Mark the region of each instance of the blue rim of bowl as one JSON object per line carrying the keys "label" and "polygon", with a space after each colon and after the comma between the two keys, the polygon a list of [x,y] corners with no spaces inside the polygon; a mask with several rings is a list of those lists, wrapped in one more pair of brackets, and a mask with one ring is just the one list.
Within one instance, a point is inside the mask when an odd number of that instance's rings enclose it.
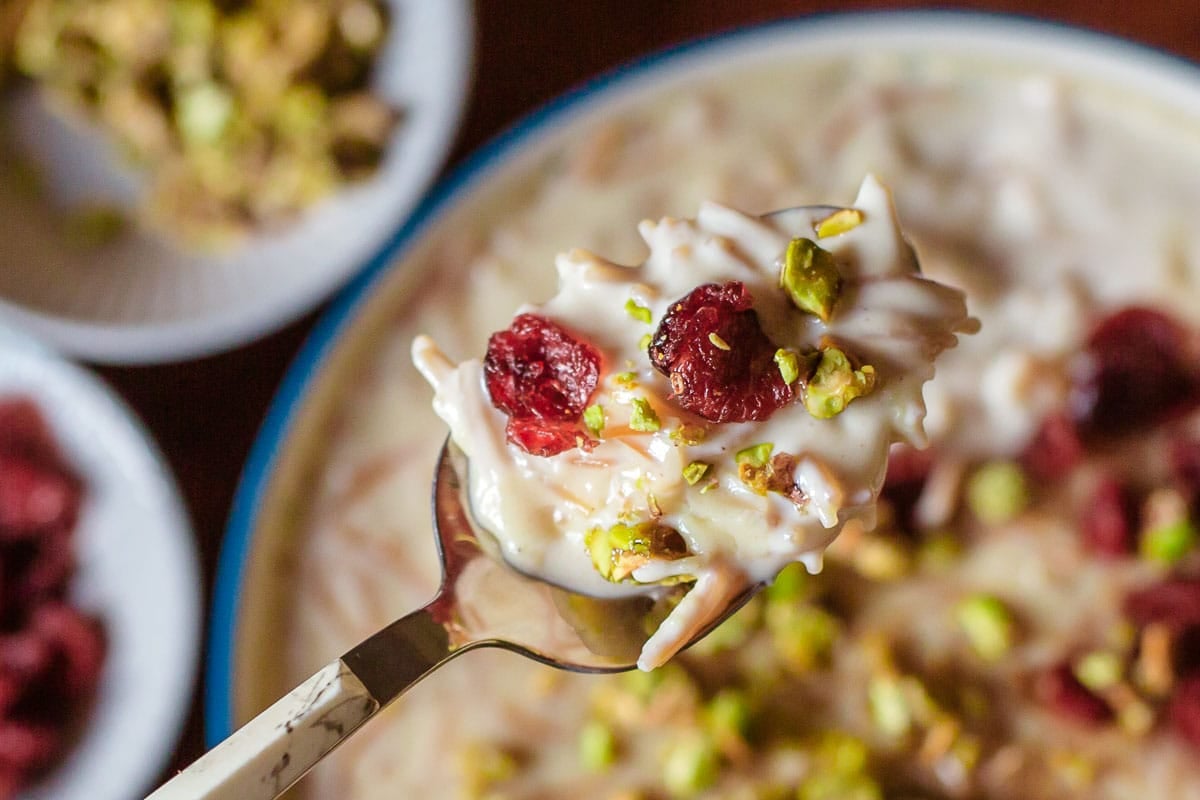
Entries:
{"label": "blue rim of bowl", "polygon": [[876,26],[891,19],[910,28],[995,23],[1043,34],[1068,37],[1075,43],[1136,57],[1146,69],[1177,69],[1182,66],[1199,78],[1198,65],[1176,54],[1083,27],[1016,14],[945,10],[935,11],[832,12],[790,17],[723,31],[660,50],[617,67],[579,85],[534,110],[476,150],[433,187],[417,207],[322,314],[286,372],[252,446],[235,495],[217,565],[210,621],[204,697],[205,740],[212,747],[234,731],[234,670],[239,601],[260,500],[265,493],[294,414],[311,381],[359,307],[397,259],[448,208],[536,134],[547,131],[596,100],[623,88],[637,78],[720,45],[740,44],[756,38],[826,26],[832,31],[866,21]]}

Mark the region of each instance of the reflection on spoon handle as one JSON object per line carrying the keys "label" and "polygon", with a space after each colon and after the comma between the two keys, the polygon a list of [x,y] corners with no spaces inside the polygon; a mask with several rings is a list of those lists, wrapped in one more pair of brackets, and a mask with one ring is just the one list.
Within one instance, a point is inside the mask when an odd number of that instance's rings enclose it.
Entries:
{"label": "reflection on spoon handle", "polygon": [[325,667],[261,713],[148,797],[148,800],[270,800],[277,797],[381,709],[439,665],[470,647],[453,648],[443,626],[435,622],[429,609],[422,609],[397,620]]}

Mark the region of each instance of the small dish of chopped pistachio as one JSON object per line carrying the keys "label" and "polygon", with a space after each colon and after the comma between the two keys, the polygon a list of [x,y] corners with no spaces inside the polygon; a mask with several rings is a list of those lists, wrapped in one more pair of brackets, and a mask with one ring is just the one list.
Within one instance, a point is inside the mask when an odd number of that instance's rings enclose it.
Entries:
{"label": "small dish of chopped pistachio", "polygon": [[70,353],[101,361],[130,362],[168,360],[229,347],[277,327],[316,303],[359,268],[414,205],[452,144],[469,78],[472,21],[468,2],[427,4],[405,0],[235,0],[24,0],[5,10],[0,36],[3,83],[0,98],[0,211],[14,224],[0,261],[0,312]]}

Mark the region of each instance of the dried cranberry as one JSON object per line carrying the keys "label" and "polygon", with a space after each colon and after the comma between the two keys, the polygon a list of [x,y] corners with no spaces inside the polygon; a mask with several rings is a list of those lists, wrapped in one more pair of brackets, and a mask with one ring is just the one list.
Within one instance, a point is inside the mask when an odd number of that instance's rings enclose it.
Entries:
{"label": "dried cranberry", "polygon": [[1077,679],[1068,663],[1063,663],[1041,674],[1036,681],[1035,692],[1039,700],[1046,706],[1063,716],[1076,721],[1094,725],[1108,721],[1112,718],[1113,712],[1103,699],[1094,694]]}
{"label": "dried cranberry", "polygon": [[1167,579],[1161,582],[1129,594],[1125,599],[1124,610],[1127,617],[1137,625],[1144,626],[1153,623],[1161,623],[1177,633],[1200,624],[1200,579],[1177,577]]}
{"label": "dried cranberry", "polygon": [[510,419],[506,427],[507,439],[532,455],[546,457],[558,454],[582,444],[584,449],[589,449],[595,442],[583,434],[575,422],[551,422],[535,419]]}
{"label": "dried cranberry", "polygon": [[897,527],[907,533],[915,533],[917,528],[914,516],[915,510],[934,462],[934,454],[928,450],[918,450],[908,445],[898,444],[892,446],[889,452],[886,478],[881,494],[891,507]]}
{"label": "dried cranberry", "polygon": [[1069,403],[1072,417],[1082,434],[1088,437],[1119,435],[1152,426],[1200,402],[1200,375],[1190,350],[1189,333],[1168,316],[1151,309],[1134,307],[1120,311],[1106,318],[1093,330],[1083,354],[1074,366]]}
{"label": "dried cranberry", "polygon": [[552,455],[577,445],[575,435],[563,436],[564,426],[548,423],[577,423],[598,383],[601,360],[600,355],[594,347],[577,339],[556,323],[532,314],[523,314],[516,317],[508,329],[494,333],[490,338],[484,363],[485,382],[493,405],[510,416],[508,440],[536,455]]}
{"label": "dried cranberry", "polygon": [[47,766],[58,752],[62,739],[61,733],[51,726],[9,720],[0,721],[0,764],[19,769],[24,772],[36,772]]}
{"label": "dried cranberry", "polygon": [[1192,439],[1180,439],[1175,442],[1172,448],[1170,463],[1172,476],[1178,489],[1183,493],[1194,510],[1200,505],[1200,440]]}
{"label": "dried cranberry", "polygon": [[740,281],[701,285],[671,306],[660,323],[649,346],[650,360],[657,370],[669,377],[674,398],[684,408],[708,420],[719,423],[764,420],[794,399],[794,389],[785,382],[774,359],[777,348],[762,330],[756,312],[752,310],[753,296]]}
{"label": "dried cranberry", "polygon": [[1122,483],[1111,477],[1104,477],[1096,487],[1087,506],[1083,509],[1079,523],[1079,530],[1084,546],[1090,551],[1101,556],[1113,558],[1132,554],[1136,548],[1136,522],[1137,508],[1131,493]]}
{"label": "dried cranberry", "polygon": [[1036,434],[1026,447],[1020,460],[1032,477],[1044,480],[1058,480],[1064,478],[1083,458],[1083,448],[1074,424],[1064,414],[1053,414],[1044,420]]}
{"label": "dried cranberry", "polygon": [[78,491],[65,476],[39,466],[24,458],[0,454],[0,538],[17,538],[33,534],[51,527],[69,525],[77,509]]}
{"label": "dried cranberry", "polygon": [[1176,732],[1194,746],[1200,747],[1200,675],[1183,680],[1176,688],[1167,705],[1166,717]]}

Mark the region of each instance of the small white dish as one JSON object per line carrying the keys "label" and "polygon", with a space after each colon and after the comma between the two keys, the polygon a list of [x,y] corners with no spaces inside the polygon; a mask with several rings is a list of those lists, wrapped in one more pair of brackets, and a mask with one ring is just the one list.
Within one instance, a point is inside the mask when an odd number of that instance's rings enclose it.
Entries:
{"label": "small white dish", "polygon": [[88,715],[81,736],[51,773],[21,794],[30,800],[126,800],[143,795],[167,764],[188,713],[197,665],[201,619],[200,579],[190,524],[180,497],[166,465],[134,416],[100,380],[20,335],[0,328],[0,397],[29,396],[41,410],[67,460],[82,477],[86,491],[75,538],[78,567],[71,589],[73,602],[102,619],[109,645],[96,700]]}
{"label": "small white dish", "polygon": [[[375,254],[415,206],[452,146],[469,87],[473,46],[472,10],[470,0],[387,0],[393,9],[393,25],[376,70],[376,91],[406,112],[379,172],[369,180],[341,191],[280,232],[258,235],[223,255],[200,255],[178,251],[153,236],[135,233],[103,247],[83,248],[67,243],[48,201],[30,201],[30,191],[0,182],[0,208],[5,243],[0,248],[0,317],[68,354],[101,363],[146,363],[179,360],[223,350],[269,333],[304,313],[340,286]],[[10,97],[6,116],[17,149],[39,163],[48,198],[63,205],[104,198],[131,207],[137,194],[136,175],[120,166],[99,136],[53,117],[30,89]]]}

